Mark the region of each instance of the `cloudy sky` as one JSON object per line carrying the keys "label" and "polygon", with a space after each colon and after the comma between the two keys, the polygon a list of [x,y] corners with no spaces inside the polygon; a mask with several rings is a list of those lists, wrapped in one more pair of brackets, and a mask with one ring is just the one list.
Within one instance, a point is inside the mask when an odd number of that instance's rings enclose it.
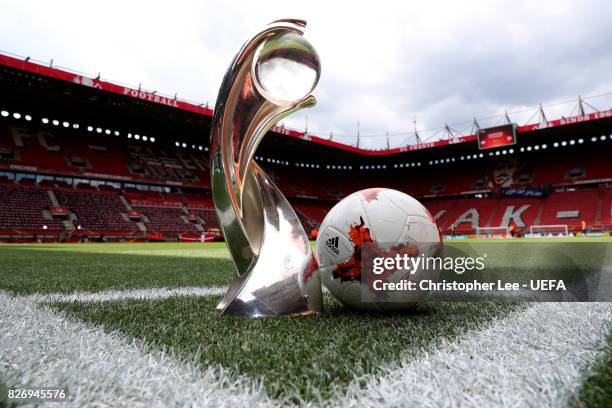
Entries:
{"label": "cloudy sky", "polygon": [[[285,125],[303,130],[307,119],[309,132],[329,135],[332,131],[336,140],[354,144],[359,121],[362,147],[374,148],[387,144],[384,135],[389,132],[391,146],[411,142],[414,120],[423,137],[440,137],[434,129],[448,124],[457,131],[469,130],[472,117],[482,118],[481,125],[491,125],[500,118],[483,119],[509,111],[523,111],[512,118],[520,123],[528,119],[537,104],[568,101],[580,94],[584,96],[605,94],[612,91],[612,1],[433,1],[288,1],[128,1],[41,1],[3,0],[0,15],[0,50],[47,61],[53,57],[55,64],[114,81],[159,92],[213,105],[221,79],[232,57],[246,37],[272,20],[289,17],[308,20],[307,37],[318,51],[322,62],[322,76],[315,93],[318,106],[286,119]],[[573,104],[550,106],[549,115],[570,114]],[[588,100],[598,109],[609,108],[610,95]]]}

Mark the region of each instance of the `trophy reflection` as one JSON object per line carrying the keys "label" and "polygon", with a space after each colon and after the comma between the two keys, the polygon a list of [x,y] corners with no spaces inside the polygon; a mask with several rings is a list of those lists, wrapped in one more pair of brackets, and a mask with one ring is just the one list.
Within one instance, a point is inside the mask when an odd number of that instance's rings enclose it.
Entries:
{"label": "trophy reflection", "polygon": [[274,124],[295,111],[315,105],[316,101],[310,93],[319,81],[320,63],[316,50],[302,37],[306,22],[298,20],[279,20],[270,24],[247,41],[234,58],[224,77],[218,94],[211,132],[211,173],[213,198],[220,226],[237,270],[237,275],[217,308],[224,314],[251,317],[312,314],[322,309],[321,286],[316,263],[306,234],[294,210],[280,191],[253,158],[256,149],[263,137]]}

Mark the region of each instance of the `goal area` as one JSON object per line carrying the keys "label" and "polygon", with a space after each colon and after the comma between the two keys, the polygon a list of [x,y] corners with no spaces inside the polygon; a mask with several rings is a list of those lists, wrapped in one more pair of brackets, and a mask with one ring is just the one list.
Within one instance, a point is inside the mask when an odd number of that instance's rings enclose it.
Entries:
{"label": "goal area", "polygon": [[564,224],[559,224],[557,225],[533,225],[529,227],[529,236],[534,237],[568,237],[568,225]]}
{"label": "goal area", "polygon": [[476,238],[507,238],[511,236],[510,231],[510,227],[476,227]]}

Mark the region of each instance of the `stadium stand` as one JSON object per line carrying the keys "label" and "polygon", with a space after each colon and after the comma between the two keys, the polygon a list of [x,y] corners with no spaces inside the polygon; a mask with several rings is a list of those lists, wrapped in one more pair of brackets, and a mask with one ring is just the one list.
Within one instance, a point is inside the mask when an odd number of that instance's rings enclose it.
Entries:
{"label": "stadium stand", "polygon": [[[133,231],[137,229],[135,223],[124,218],[127,210],[116,193],[91,191],[94,187],[89,186],[84,190],[79,190],[72,191],[64,189],[53,191],[61,206],[68,207],[75,217],[73,223],[83,228],[99,230],[122,231]],[[77,190],[81,186],[77,185]]]}
{"label": "stadium stand", "polygon": [[54,230],[64,230],[64,226],[62,222],[53,218],[48,211],[52,206],[49,196],[46,190],[33,187],[27,187],[20,185],[0,185],[0,230],[41,230],[45,229]]}
{"label": "stadium stand", "polygon": [[[275,179],[292,202],[307,232],[316,229],[334,202],[353,191],[375,185],[400,189],[423,200],[445,233],[473,234],[476,227],[506,226],[513,221],[520,226],[559,224],[567,224],[570,231],[580,231],[583,220],[593,230],[605,230],[611,227],[610,190],[603,185],[593,187],[591,183],[610,180],[606,152],[589,150],[588,159],[575,159],[573,152],[556,152],[537,157],[524,156],[506,160],[464,164],[458,172],[455,167],[402,170],[363,171],[359,177],[325,177],[330,175],[321,169],[293,169],[270,167]],[[16,185],[6,174],[0,180],[4,185],[3,228],[41,229],[43,225],[58,230],[70,229],[70,222],[75,227],[103,231],[139,231],[136,222],[127,216],[129,205],[145,216],[145,230],[173,235],[218,227],[213,208],[212,198],[206,182],[188,190],[149,186],[152,190],[131,187],[126,181],[122,191],[117,187],[122,181],[95,186],[91,179],[76,178],[88,175],[111,176],[113,180],[120,180],[130,174],[130,165],[136,156],[144,170],[138,179],[131,177],[129,182],[159,180],[171,183],[186,180],[195,183],[196,178],[188,178],[186,174],[197,175],[197,181],[209,178],[206,170],[192,168],[194,163],[205,163],[205,153],[192,153],[188,161],[179,149],[166,148],[160,157],[150,149],[134,151],[128,143],[111,143],[88,150],[82,146],[92,147],[96,136],[85,135],[77,142],[65,132],[62,137],[51,137],[49,131],[44,138],[30,136],[41,132],[22,125],[16,134],[13,126],[1,127],[4,144],[15,153],[3,163],[18,164],[18,168],[28,169],[44,165],[45,172],[74,177],[70,185],[63,179],[43,179],[36,183],[36,174],[23,174]],[[497,196],[501,188],[528,188],[535,185],[553,186],[558,189],[545,198],[506,198]],[[68,208],[72,216],[68,223],[42,216],[52,205],[45,191],[53,191],[59,206]],[[75,174],[74,161],[87,164]],[[20,203],[20,210],[9,209],[12,204]],[[193,214],[195,220],[187,221],[188,214]],[[485,193],[479,198],[472,197],[477,193]]]}
{"label": "stadium stand", "polygon": [[567,224],[570,231],[578,232],[581,228],[581,221],[583,220],[592,228],[602,229],[601,218],[597,215],[598,209],[602,207],[600,191],[592,189],[585,189],[577,191],[552,193],[546,200],[543,210],[542,217],[537,224]]}
{"label": "stadium stand", "polygon": [[[40,71],[37,65],[0,55],[0,228],[7,237],[17,230],[56,231],[57,240],[76,235],[108,235],[176,239],[182,234],[196,235],[219,228],[211,196],[207,136],[210,132],[211,109],[183,102],[157,103],[155,98],[130,97],[129,87],[104,90],[107,84],[90,80],[100,86],[84,86],[82,77],[50,68]],[[585,222],[589,231],[609,231],[612,227],[612,172],[609,162],[612,140],[612,109],[538,124],[518,125],[516,145],[479,151],[475,135],[380,151],[370,151],[282,128],[274,128],[259,146],[254,159],[267,172],[292,203],[307,232],[317,228],[330,208],[340,199],[361,188],[386,187],[404,191],[420,199],[436,218],[440,229],[447,234],[474,234],[476,227],[522,226],[567,224],[569,231],[581,232]]]}
{"label": "stadium stand", "polygon": [[[436,218],[440,228],[447,233],[473,234],[476,227],[508,226],[510,222],[515,222],[518,226],[567,224],[570,231],[577,232],[581,230],[581,224],[584,220],[592,230],[605,230],[611,227],[612,193],[609,189],[587,189],[563,192],[553,192],[546,199],[523,198],[446,198],[425,200],[424,204]],[[40,186],[4,185],[0,187],[2,194],[2,229],[42,229],[44,224],[50,229],[64,230],[65,226],[61,221],[43,216],[53,206],[47,193],[53,192],[60,206],[68,208],[74,216],[72,223],[85,229],[116,231],[137,231],[136,223],[127,218],[128,209],[122,201],[120,193],[113,191],[91,191],[91,186],[84,190],[76,189],[47,189]],[[138,199],[133,198],[135,193],[126,192],[126,197],[132,197],[132,203],[146,202],[150,205],[133,204],[131,208],[146,217],[145,224],[148,230],[165,233],[198,232],[196,225],[206,228],[218,228],[215,212],[211,207],[209,192],[200,200],[195,200],[196,193],[185,194],[179,193],[161,195],[155,192],[138,193]],[[335,201],[310,200],[301,198],[291,200],[307,232],[317,227]],[[189,213],[199,218],[194,223],[188,220]]]}
{"label": "stadium stand", "polygon": [[213,208],[203,209],[195,209],[191,208],[193,209],[189,209],[189,213],[193,214],[198,217],[199,217],[200,221],[200,225],[205,229],[212,229],[219,228],[215,210]]}
{"label": "stadium stand", "polygon": [[183,232],[196,232],[198,231],[196,227],[186,219],[187,212],[181,208],[162,207],[152,206],[133,206],[134,210],[138,211],[146,217],[145,224],[149,230],[162,233],[168,233],[175,234]]}
{"label": "stadium stand", "polygon": [[77,218],[73,221],[83,228],[98,230],[103,230],[107,228],[103,218],[94,204],[91,192],[85,191],[58,190],[54,193],[60,205],[69,209],[74,215]]}
{"label": "stadium stand", "polygon": [[131,231],[138,230],[134,222],[127,219],[126,214],[128,210],[122,202],[117,194],[110,192],[107,193],[101,192],[89,194],[96,209],[97,208],[99,217],[103,219],[105,223],[106,229],[113,231]]}

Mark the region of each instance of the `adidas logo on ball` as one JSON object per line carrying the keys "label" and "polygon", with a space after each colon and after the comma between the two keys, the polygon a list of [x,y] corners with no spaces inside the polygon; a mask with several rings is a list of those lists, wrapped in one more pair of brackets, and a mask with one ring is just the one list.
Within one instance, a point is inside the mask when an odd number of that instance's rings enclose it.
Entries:
{"label": "adidas logo on ball", "polygon": [[338,246],[339,238],[340,237],[333,237],[335,238],[330,238],[326,240],[326,245],[328,249],[337,255],[339,254]]}

